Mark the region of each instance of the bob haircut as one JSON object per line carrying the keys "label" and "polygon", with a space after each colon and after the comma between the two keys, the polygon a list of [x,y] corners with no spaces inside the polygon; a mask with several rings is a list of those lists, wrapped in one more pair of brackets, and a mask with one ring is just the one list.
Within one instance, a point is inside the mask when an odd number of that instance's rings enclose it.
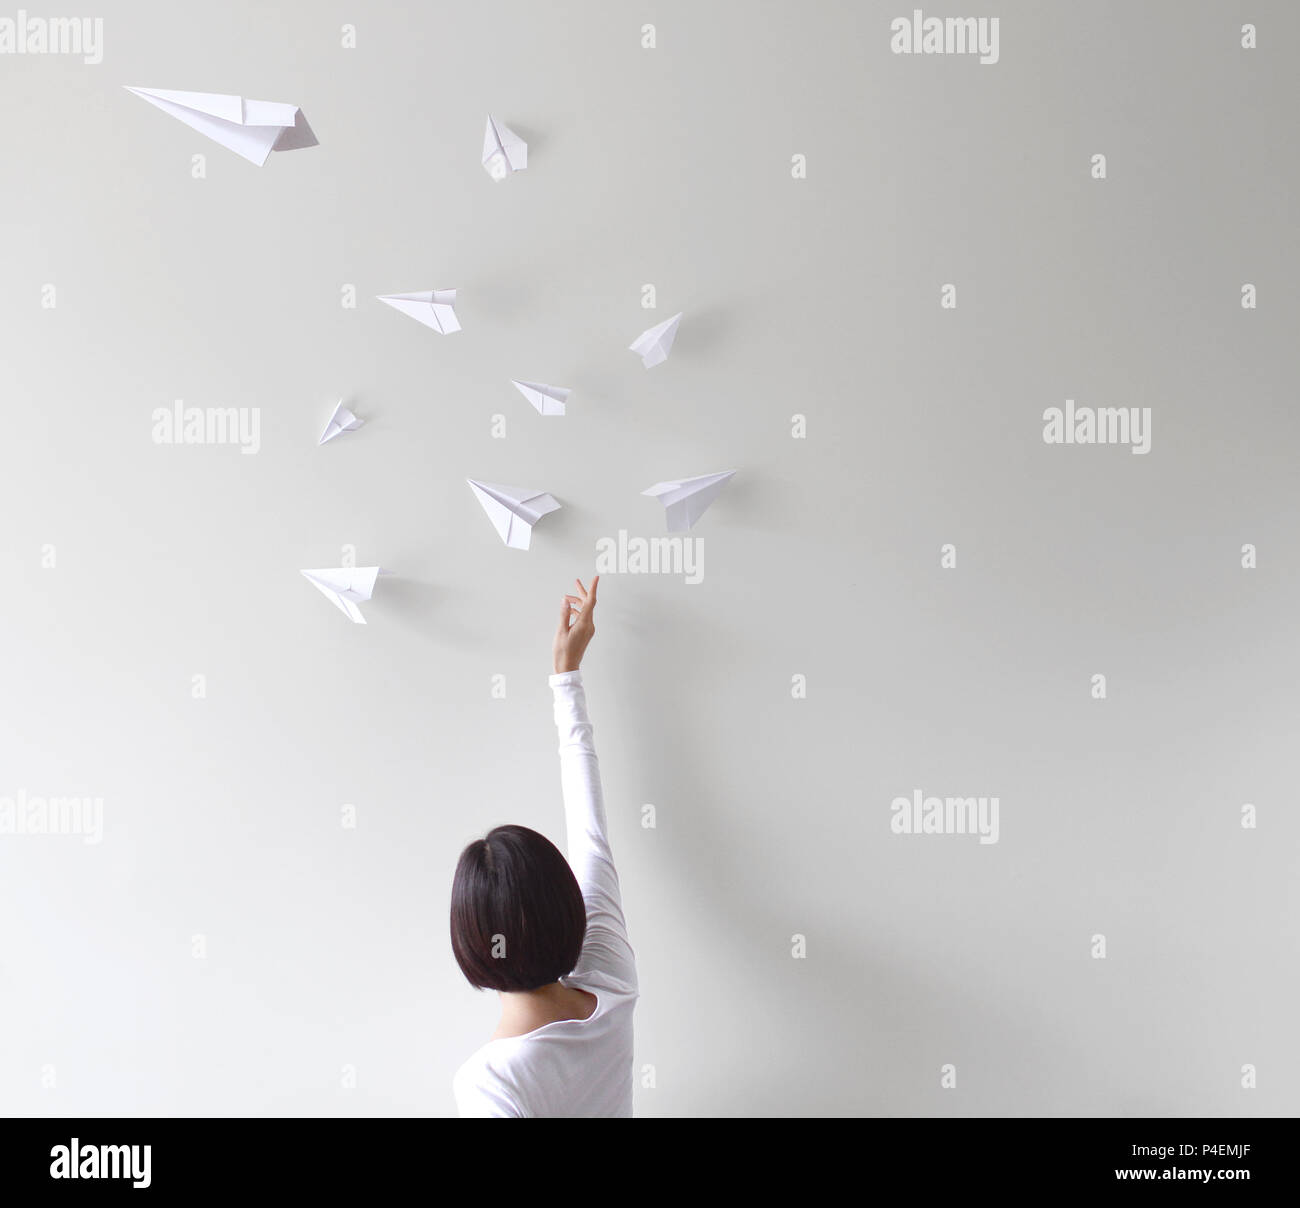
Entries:
{"label": "bob haircut", "polygon": [[477,988],[504,991],[528,991],[553,983],[577,966],[586,930],[586,910],[579,885],[564,855],[544,835],[520,825],[494,827],[486,836],[467,845],[458,860],[451,893],[450,932],[454,955],[467,980]]}

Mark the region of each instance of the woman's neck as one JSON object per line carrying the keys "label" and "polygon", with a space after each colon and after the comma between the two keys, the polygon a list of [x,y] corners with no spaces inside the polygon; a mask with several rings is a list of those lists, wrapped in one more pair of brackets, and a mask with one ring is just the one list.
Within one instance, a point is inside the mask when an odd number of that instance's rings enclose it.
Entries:
{"label": "woman's neck", "polygon": [[572,987],[567,987],[558,981],[529,991],[499,991],[502,1013],[492,1040],[522,1036],[550,1023],[574,1019],[585,1020],[594,1012],[598,1001],[594,994]]}

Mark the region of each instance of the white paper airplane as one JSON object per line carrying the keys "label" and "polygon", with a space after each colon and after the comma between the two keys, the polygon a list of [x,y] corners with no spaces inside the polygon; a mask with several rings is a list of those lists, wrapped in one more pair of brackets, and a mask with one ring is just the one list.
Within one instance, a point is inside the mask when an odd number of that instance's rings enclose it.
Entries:
{"label": "white paper airplane", "polygon": [[568,388],[511,379],[512,383],[536,409],[542,416],[563,416],[565,412],[565,402],[572,391]]}
{"label": "white paper airplane", "polygon": [[469,484],[506,545],[511,548],[528,549],[532,527],[542,516],[559,509],[561,505],[549,494],[531,489],[494,484],[468,479]]}
{"label": "white paper airplane", "polygon": [[454,311],[457,290],[451,289],[378,296],[380,300],[442,334],[449,334],[462,330]]}
{"label": "white paper airplane", "polygon": [[233,95],[140,88],[125,85],[128,90],[258,166],[263,166],[272,151],[284,151],[317,145],[318,141],[299,107],[285,103],[249,100]]}
{"label": "white paper airplane", "polygon": [[630,345],[630,349],[642,357],[644,366],[648,369],[661,363],[666,360],[673,344],[683,311],[667,320],[645,331]]}
{"label": "white paper airplane", "polygon": [[355,623],[366,624],[357,604],[371,598],[378,575],[391,573],[377,567],[353,568],[304,569],[301,573]]}
{"label": "white paper airplane", "polygon": [[318,443],[323,444],[327,441],[346,431],[351,431],[360,427],[365,421],[359,418],[348,409],[343,406],[342,400],[339,400]]}
{"label": "white paper airplane", "polygon": [[665,504],[667,525],[669,532],[683,532],[689,530],[699,519],[719,494],[736,471],[728,471],[679,480],[658,483],[641,493],[658,498]]}
{"label": "white paper airplane", "polygon": [[483,145],[482,162],[485,169],[494,180],[502,180],[512,172],[527,169],[527,144],[505,125],[488,115]]}

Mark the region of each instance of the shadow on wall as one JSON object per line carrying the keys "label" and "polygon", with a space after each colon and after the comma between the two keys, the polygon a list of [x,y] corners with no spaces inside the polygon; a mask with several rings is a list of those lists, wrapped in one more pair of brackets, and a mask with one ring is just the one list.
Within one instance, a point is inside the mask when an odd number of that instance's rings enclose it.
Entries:
{"label": "shadow on wall", "polygon": [[[434,583],[394,574],[383,579],[380,584],[385,596],[384,604],[389,616],[406,633],[441,647],[483,648],[486,634],[472,632],[459,623],[459,618],[474,615],[470,593],[466,591],[457,592],[454,583]],[[454,599],[457,594],[465,596],[459,607]]]}
{"label": "shadow on wall", "polygon": [[684,313],[670,356],[691,360],[706,357],[713,358],[725,342],[727,334],[735,326],[735,307],[715,305],[698,308]]}
{"label": "shadow on wall", "polygon": [[[680,938],[683,950],[719,952],[716,967],[737,980],[730,986],[712,983],[698,1004],[686,986],[642,984],[642,1002],[649,1007],[657,995],[704,1006],[695,1027],[712,1060],[689,1070],[696,1083],[672,1114],[735,1115],[740,1103],[748,1116],[837,1115],[969,1115],[1008,1108],[969,1091],[983,1058],[1010,1052],[1025,1054],[1019,1085],[1013,1070],[980,1081],[1015,1102],[1017,1114],[1052,1111],[1060,1103],[1040,1055],[1050,1054],[1050,1069],[1096,1067],[1096,1055],[1060,1031],[1033,1002],[1021,1002],[1014,1015],[989,995],[974,995],[958,967],[946,978],[899,948],[903,933],[887,900],[871,906],[871,880],[864,875],[860,889],[869,930],[855,932],[827,925],[825,910],[810,916],[808,886],[790,883],[765,885],[763,869],[779,870],[782,837],[761,831],[761,823],[725,831],[714,803],[727,801],[732,785],[748,779],[718,759],[718,718],[702,712],[687,690],[671,697],[629,690],[626,701],[632,736],[657,735],[656,752],[635,750],[633,764],[666,757],[673,766],[645,778],[691,785],[678,799],[692,803],[688,839],[667,840],[658,850],[664,890],[699,905],[699,928]],[[618,678],[626,685],[655,685],[654,647],[634,639]],[[751,810],[756,819],[803,814],[815,830],[810,804],[835,786],[820,786],[813,774],[803,799]],[[637,629],[652,634],[668,632],[673,619],[646,598]],[[941,1088],[941,1067],[950,1061],[958,1067],[958,1092]],[[720,625],[704,639],[718,656],[730,636]],[[808,958],[791,956],[794,932],[807,934]],[[786,759],[787,751],[776,749],[754,753],[757,761]],[[651,904],[628,902],[633,920]],[[736,648],[732,660],[739,667],[747,653]],[[767,1038],[761,1051],[754,1048],[754,1035]],[[828,851],[835,851],[836,836],[827,832]],[[642,1093],[637,1109],[653,1106]]]}

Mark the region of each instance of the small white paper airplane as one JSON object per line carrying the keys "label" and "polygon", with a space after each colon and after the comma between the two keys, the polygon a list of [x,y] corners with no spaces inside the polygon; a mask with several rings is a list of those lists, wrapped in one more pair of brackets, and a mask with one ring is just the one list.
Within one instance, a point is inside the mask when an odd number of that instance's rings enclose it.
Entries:
{"label": "small white paper airplane", "polygon": [[673,344],[683,312],[645,331],[628,347],[641,356],[645,368],[650,369],[666,360]]}
{"label": "small white paper airplane", "polygon": [[665,504],[667,525],[669,532],[683,532],[689,530],[699,519],[719,494],[736,471],[728,471],[679,480],[658,483],[641,493],[658,498]]}
{"label": "small white paper airplane", "polygon": [[454,311],[457,290],[452,289],[377,296],[380,300],[430,328],[442,334],[449,334],[462,330]]}
{"label": "small white paper airplane", "polygon": [[469,484],[506,545],[512,548],[529,549],[531,528],[542,516],[559,509],[561,505],[549,494],[531,489],[489,483],[468,479]]}
{"label": "small white paper airplane", "polygon": [[527,169],[527,144],[505,125],[488,115],[483,145],[482,162],[485,169],[494,180],[502,180],[512,172]]}
{"label": "small white paper airplane", "polygon": [[563,416],[565,412],[565,402],[572,391],[568,388],[511,379],[512,383],[536,409],[542,416]]}
{"label": "small white paper airplane", "polygon": [[360,427],[365,421],[359,418],[343,405],[343,400],[339,400],[318,443],[323,444],[327,441],[346,431],[352,431]]}
{"label": "small white paper airplane", "polygon": [[391,573],[377,567],[353,568],[304,569],[301,573],[355,623],[366,624],[357,604],[371,598],[378,575]]}
{"label": "small white paper airplane", "polygon": [[271,152],[305,148],[316,145],[318,141],[299,107],[285,103],[249,100],[233,95],[141,88],[125,86],[131,92],[260,167],[264,165]]}

